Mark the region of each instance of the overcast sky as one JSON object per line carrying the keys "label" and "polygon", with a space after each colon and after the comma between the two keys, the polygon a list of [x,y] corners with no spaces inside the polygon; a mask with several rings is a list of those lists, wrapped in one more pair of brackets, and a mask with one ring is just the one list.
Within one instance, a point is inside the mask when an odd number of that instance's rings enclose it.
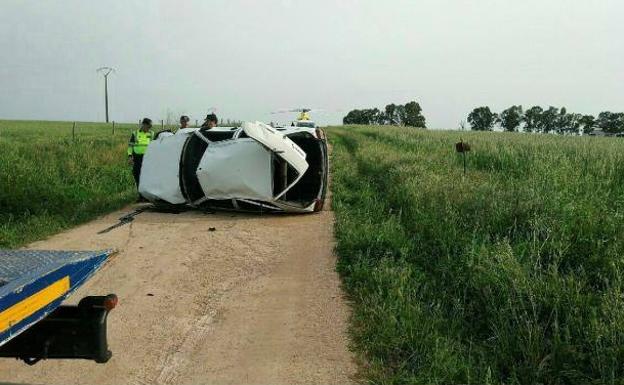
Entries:
{"label": "overcast sky", "polygon": [[565,106],[571,111],[596,114],[603,110],[624,111],[624,0],[435,0],[401,1],[357,0],[175,1],[42,1],[0,0],[0,119],[104,120],[103,80],[94,70],[105,65],[118,69],[109,79],[111,120],[133,122],[144,116],[160,119],[168,112],[190,114],[192,119],[200,119],[214,106],[219,116],[246,120],[285,121],[292,117],[269,115],[270,111],[292,107],[314,107],[326,110],[313,116],[322,123],[338,123],[348,110],[416,100],[422,105],[429,128],[455,128],[475,106],[488,105],[498,112],[512,104]]}

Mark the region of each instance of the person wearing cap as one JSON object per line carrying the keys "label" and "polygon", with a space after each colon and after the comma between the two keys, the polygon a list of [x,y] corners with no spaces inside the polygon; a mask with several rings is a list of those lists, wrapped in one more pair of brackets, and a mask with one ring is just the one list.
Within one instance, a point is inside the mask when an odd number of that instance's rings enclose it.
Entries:
{"label": "person wearing cap", "polygon": [[218,122],[217,116],[213,113],[207,115],[204,122],[201,127],[209,130],[217,126]]}
{"label": "person wearing cap", "polygon": [[[154,138],[154,131],[152,131],[152,121],[148,118],[143,118],[140,129],[133,132],[129,141],[128,150],[128,161],[131,166],[137,189],[139,185],[141,168],[144,154],[146,153],[147,147]],[[141,196],[139,196],[139,201],[143,200]]]}
{"label": "person wearing cap", "polygon": [[189,127],[188,125],[190,121],[190,119],[188,116],[184,115],[183,114],[180,118],[180,128],[178,129],[184,129]]}

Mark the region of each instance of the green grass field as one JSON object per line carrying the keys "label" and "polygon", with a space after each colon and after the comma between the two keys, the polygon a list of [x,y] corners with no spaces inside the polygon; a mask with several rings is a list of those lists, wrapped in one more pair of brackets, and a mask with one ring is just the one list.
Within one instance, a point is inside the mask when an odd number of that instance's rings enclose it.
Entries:
{"label": "green grass field", "polygon": [[136,198],[133,179],[126,163],[126,147],[130,132],[136,125],[117,125],[113,136],[111,125],[94,123],[77,123],[74,140],[72,140],[72,122],[0,121],[0,247],[17,247],[57,232],[123,206]]}
{"label": "green grass field", "polygon": [[[624,142],[620,139],[521,134],[438,132],[386,127],[363,127],[347,126],[328,129],[333,149],[333,204],[337,218],[336,229],[339,270],[354,307],[352,330],[355,349],[365,361],[363,375],[373,383],[510,384],[624,383],[624,197]],[[453,147],[460,137],[471,144],[467,175],[463,177],[462,160]]]}

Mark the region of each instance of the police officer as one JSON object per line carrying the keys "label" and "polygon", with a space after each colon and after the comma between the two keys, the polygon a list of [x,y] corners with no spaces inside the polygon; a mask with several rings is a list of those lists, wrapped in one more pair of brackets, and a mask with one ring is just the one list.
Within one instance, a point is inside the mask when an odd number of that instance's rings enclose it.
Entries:
{"label": "police officer", "polygon": [[188,116],[184,115],[183,114],[180,118],[180,129],[184,129],[189,127],[190,118]]}
{"label": "police officer", "polygon": [[[141,128],[132,133],[128,147],[128,161],[131,166],[132,164],[133,174],[137,188],[138,190],[141,168],[144,154],[145,154],[147,147],[151,140],[154,139],[154,131],[152,131],[152,121],[148,118],[144,118],[142,121]],[[142,200],[140,195],[138,200]]]}
{"label": "police officer", "polygon": [[204,122],[201,127],[201,128],[208,129],[208,130],[213,128],[217,126],[218,122],[218,120],[216,114],[212,113],[207,115]]}

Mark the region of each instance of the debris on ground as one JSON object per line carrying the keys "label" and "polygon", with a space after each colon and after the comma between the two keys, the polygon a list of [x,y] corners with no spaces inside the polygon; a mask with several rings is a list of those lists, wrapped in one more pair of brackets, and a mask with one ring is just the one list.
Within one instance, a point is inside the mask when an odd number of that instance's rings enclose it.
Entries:
{"label": "debris on ground", "polygon": [[148,207],[143,207],[138,209],[119,218],[119,222],[105,229],[98,232],[97,234],[102,234],[107,233],[114,229],[125,225],[130,223],[134,220],[136,216],[147,210],[151,208],[151,206],[146,206]]}

